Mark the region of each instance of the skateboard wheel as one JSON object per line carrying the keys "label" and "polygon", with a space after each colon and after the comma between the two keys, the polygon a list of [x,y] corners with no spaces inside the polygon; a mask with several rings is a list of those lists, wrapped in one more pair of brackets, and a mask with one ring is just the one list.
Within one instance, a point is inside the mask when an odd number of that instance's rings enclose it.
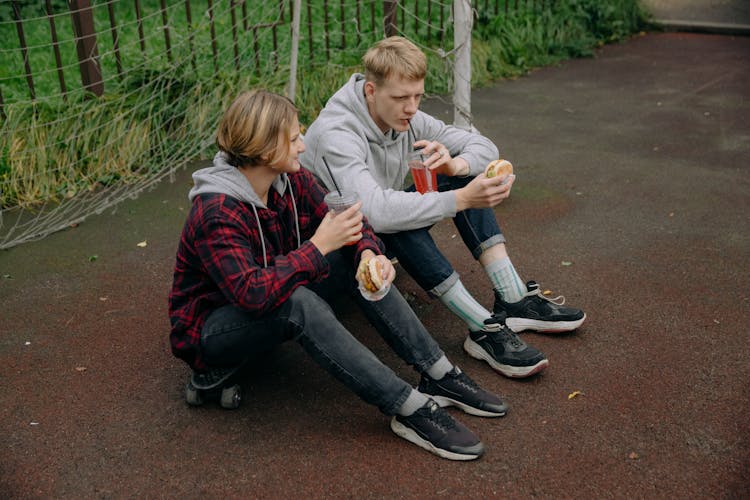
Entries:
{"label": "skateboard wheel", "polygon": [[223,408],[228,409],[235,409],[240,406],[241,398],[241,389],[239,385],[234,385],[223,388],[221,393],[220,404]]}
{"label": "skateboard wheel", "polygon": [[185,389],[185,393],[186,401],[189,405],[194,406],[201,406],[203,403],[203,399],[199,390],[195,388],[191,382],[188,382]]}

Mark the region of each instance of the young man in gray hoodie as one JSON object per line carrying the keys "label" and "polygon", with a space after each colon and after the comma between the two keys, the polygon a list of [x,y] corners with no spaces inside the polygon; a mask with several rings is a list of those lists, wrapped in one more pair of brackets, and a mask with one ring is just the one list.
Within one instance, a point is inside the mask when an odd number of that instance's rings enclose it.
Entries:
{"label": "young man in gray hoodie", "polygon": [[[426,59],[421,50],[404,37],[389,37],[369,48],[363,59],[365,74],[353,74],[349,81],[333,95],[305,135],[307,149],[300,159],[330,189],[335,188],[328,167],[341,189],[355,191],[362,201],[362,211],[385,244],[388,251],[425,291],[438,299],[467,324],[469,331],[463,347],[470,356],[487,361],[495,370],[509,377],[528,377],[545,369],[549,362],[542,353],[521,341],[514,332],[524,330],[560,332],[576,329],[585,319],[584,312],[546,299],[535,282],[524,283],[512,265],[493,208],[509,196],[515,176],[486,178],[483,172],[487,164],[499,157],[498,149],[490,140],[477,133],[448,125],[417,109],[425,89]],[[493,312],[488,311],[469,294],[429,233],[431,226],[446,218],[452,218],[466,246],[485,269],[494,289]],[[403,188],[408,172],[407,156],[416,149],[421,149],[424,165],[437,172],[437,192],[418,193],[413,186]]]}

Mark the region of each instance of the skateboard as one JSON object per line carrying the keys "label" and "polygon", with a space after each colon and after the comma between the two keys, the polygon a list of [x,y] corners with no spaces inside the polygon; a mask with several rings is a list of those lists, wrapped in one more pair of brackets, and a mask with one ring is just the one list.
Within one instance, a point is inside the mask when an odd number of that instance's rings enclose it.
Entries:
{"label": "skateboard", "polygon": [[192,406],[201,406],[208,400],[214,400],[218,399],[219,403],[223,408],[230,409],[235,409],[239,407],[242,399],[241,389],[240,385],[232,380],[233,375],[237,373],[244,364],[242,363],[233,367],[219,367],[211,368],[205,372],[193,372],[186,385],[185,392],[186,402]]}

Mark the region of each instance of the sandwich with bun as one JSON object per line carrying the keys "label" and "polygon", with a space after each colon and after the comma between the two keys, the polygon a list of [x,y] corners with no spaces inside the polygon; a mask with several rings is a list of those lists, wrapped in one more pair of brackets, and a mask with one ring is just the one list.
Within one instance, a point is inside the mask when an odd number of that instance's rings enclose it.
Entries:
{"label": "sandwich with bun", "polygon": [[357,275],[363,287],[368,291],[372,293],[376,293],[382,288],[384,284],[382,276],[383,270],[383,265],[378,258],[372,258],[367,260],[363,259],[360,263],[357,271]]}
{"label": "sandwich with bun", "polygon": [[508,161],[503,159],[499,159],[493,161],[488,164],[485,170],[485,176],[488,178],[499,176],[508,176],[513,174],[513,168],[512,164]]}

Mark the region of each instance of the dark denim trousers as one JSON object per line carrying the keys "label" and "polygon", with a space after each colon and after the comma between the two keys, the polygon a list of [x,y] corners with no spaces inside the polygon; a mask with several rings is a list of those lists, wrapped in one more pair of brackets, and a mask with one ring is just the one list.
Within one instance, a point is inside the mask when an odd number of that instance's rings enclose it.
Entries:
{"label": "dark denim trousers", "polygon": [[[397,258],[400,264],[424,290],[434,297],[439,297],[449,290],[458,279],[458,275],[436,244],[430,233],[431,225],[423,228],[387,234],[378,234],[385,244],[389,256]],[[464,243],[476,260],[487,248],[506,242],[492,209],[486,209],[468,209],[457,213],[453,221]],[[438,175],[438,190],[442,192],[463,188],[473,177],[454,177]],[[406,191],[415,191],[414,186],[410,186]]]}
{"label": "dark denim trousers", "polygon": [[245,358],[263,354],[284,341],[295,339],[313,359],[366,402],[376,406],[387,415],[393,415],[410,394],[412,387],[400,378],[352,335],[338,320],[326,299],[338,293],[348,293],[355,299],[366,316],[384,339],[404,361],[421,373],[431,366],[443,356],[443,352],[424,327],[398,290],[392,286],[388,294],[379,301],[372,302],[365,300],[357,290],[350,253],[338,251],[327,255],[332,270],[331,275],[324,282],[296,289],[286,303],[266,316],[258,318],[230,305],[218,309],[210,315],[202,331],[201,346],[208,364],[225,365],[237,364]]}

